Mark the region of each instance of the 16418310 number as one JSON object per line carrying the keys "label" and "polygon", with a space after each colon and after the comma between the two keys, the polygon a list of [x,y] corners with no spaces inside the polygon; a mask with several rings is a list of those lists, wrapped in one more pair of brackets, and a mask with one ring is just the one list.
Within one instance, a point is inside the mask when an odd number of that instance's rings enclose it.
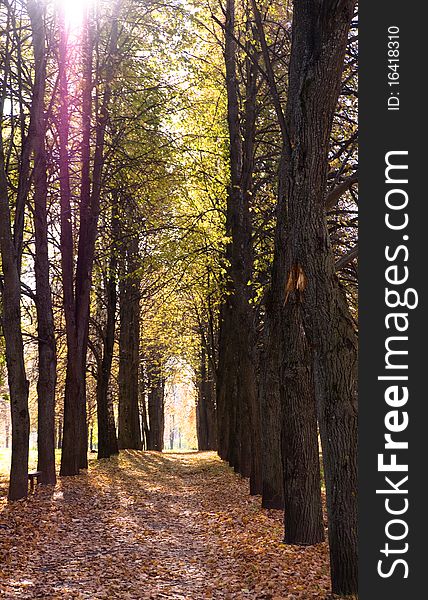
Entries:
{"label": "16418310 number", "polygon": [[399,110],[400,106],[400,93],[399,89],[400,75],[400,39],[399,35],[400,31],[398,26],[393,25],[388,27],[387,46],[387,80],[389,92],[387,102],[388,110]]}

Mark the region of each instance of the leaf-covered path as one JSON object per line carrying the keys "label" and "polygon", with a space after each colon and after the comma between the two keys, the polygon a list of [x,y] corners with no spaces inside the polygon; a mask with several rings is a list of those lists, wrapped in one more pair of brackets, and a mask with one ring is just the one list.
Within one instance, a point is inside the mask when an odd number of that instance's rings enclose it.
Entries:
{"label": "leaf-covered path", "polygon": [[325,544],[312,548],[288,547],[282,544],[282,517],[280,511],[267,511],[260,508],[260,499],[248,496],[248,483],[236,475],[213,453],[157,454],[128,451],[113,459],[91,463],[89,472],[74,478],[62,479],[53,490],[39,486],[29,500],[8,505],[1,499],[0,526],[0,598],[87,599],[223,599],[320,599],[326,597],[329,587],[327,548]]}

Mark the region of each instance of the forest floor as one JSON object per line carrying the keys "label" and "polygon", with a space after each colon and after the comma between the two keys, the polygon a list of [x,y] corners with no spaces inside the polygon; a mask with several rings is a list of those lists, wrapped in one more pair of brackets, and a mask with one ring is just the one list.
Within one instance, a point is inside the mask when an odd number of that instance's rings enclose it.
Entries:
{"label": "forest floor", "polygon": [[326,543],[308,549],[281,544],[283,533],[281,511],[262,510],[259,497],[249,497],[248,482],[238,476],[213,453],[164,453],[126,451],[109,460],[91,460],[89,470],[78,477],[61,479],[55,488],[39,486],[27,500],[6,504],[6,478],[0,480],[0,598],[21,598],[109,600],[169,599],[173,600],[234,599],[308,600],[325,599],[329,590],[328,548]]}

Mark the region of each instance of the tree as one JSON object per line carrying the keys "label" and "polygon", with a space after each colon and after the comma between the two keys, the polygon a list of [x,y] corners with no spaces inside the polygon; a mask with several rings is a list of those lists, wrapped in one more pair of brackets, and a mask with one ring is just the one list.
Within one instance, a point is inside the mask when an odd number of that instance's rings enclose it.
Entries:
{"label": "tree", "polygon": [[120,301],[119,368],[119,416],[118,425],[119,429],[118,438],[119,448],[142,449],[139,403],[139,374],[140,324],[140,293],[141,281],[138,269],[139,243],[138,235],[132,229],[125,232],[125,238],[122,244],[122,271],[120,283]]}
{"label": "tree", "polygon": [[111,224],[110,254],[108,261],[107,273],[101,273],[105,283],[104,297],[105,307],[105,323],[101,333],[101,347],[97,354],[97,386],[96,390],[97,398],[98,448],[98,458],[108,458],[112,455],[118,454],[119,450],[116,432],[113,403],[110,387],[115,338],[117,298],[118,260],[118,235],[120,230],[117,204],[119,200],[115,192],[111,210]]}
{"label": "tree", "polygon": [[216,409],[214,399],[215,389],[214,385],[212,365],[210,360],[207,355],[203,342],[201,346],[200,369],[198,391],[198,398],[196,408],[198,446],[198,450],[216,450],[217,444]]}
{"label": "tree", "polygon": [[[22,234],[24,219],[23,214],[28,187],[28,176],[30,141],[23,127],[21,128],[22,160],[19,166],[17,191],[13,224],[11,213],[9,188],[6,170],[5,155],[2,130],[0,137],[0,248],[3,276],[1,281],[2,303],[2,326],[5,343],[7,369],[11,408],[12,426],[12,456],[8,499],[14,500],[26,497],[28,492],[29,419],[28,402],[28,383],[26,375],[21,324],[21,286],[20,282],[21,262]],[[8,33],[2,52],[3,56],[3,67],[0,103],[0,118],[3,123],[5,100],[9,89],[11,74],[11,41]],[[8,11],[7,31],[14,16]]]}
{"label": "tree", "polygon": [[149,425],[147,443],[147,450],[163,451],[164,442],[164,401],[165,381],[162,375],[160,365],[154,357],[154,361],[149,364],[146,370],[148,382],[147,386],[148,390],[148,409]]}
{"label": "tree", "polygon": [[20,283],[17,256],[13,241],[11,229],[11,221],[7,183],[4,161],[3,143],[0,141],[0,247],[2,263],[3,279],[1,286],[3,303],[2,326],[6,348],[6,355],[12,419],[12,458],[8,496],[10,500],[16,500],[27,496],[28,490],[29,419],[28,404],[28,383],[25,370],[20,311]]}
{"label": "tree", "polygon": [[46,134],[46,125],[44,105],[46,74],[46,59],[44,13],[43,5],[36,0],[28,2],[28,10],[31,21],[34,52],[35,72],[31,114],[34,155],[34,168],[33,172],[34,188],[35,268],[38,347],[38,382],[37,386],[38,404],[38,468],[41,472],[40,483],[55,484],[56,480],[55,461],[55,399],[56,375],[56,344],[50,280],[50,271],[48,241],[47,206],[48,187],[47,176],[47,162],[45,142]]}

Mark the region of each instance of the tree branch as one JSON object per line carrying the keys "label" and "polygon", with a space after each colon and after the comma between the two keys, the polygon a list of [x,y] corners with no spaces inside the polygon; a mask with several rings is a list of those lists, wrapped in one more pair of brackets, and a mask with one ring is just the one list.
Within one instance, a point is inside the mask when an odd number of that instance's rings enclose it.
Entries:
{"label": "tree branch", "polygon": [[327,211],[332,209],[337,203],[344,193],[349,190],[351,186],[358,182],[358,176],[355,172],[354,174],[345,179],[342,183],[338,185],[331,191],[327,194],[325,202],[325,207]]}
{"label": "tree branch", "polygon": [[348,253],[340,258],[335,264],[335,268],[336,272],[342,269],[346,266],[356,258],[358,257],[358,245],[355,246],[355,247],[351,249]]}

